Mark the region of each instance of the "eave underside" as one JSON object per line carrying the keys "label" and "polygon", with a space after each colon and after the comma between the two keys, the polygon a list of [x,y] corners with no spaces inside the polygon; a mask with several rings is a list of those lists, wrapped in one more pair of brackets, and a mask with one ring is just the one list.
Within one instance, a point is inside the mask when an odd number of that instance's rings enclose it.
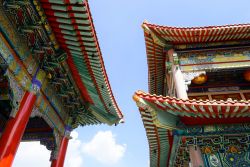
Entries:
{"label": "eave underside", "polygon": [[140,109],[140,113],[142,118],[148,141],[149,146],[150,160],[150,167],[156,167],[167,166],[168,161],[170,156],[171,144],[171,135],[170,137],[167,129],[160,128],[153,124],[153,120],[151,115],[150,112]]}
{"label": "eave underside", "polygon": [[[169,63],[166,58],[167,56],[167,51],[170,49],[174,49],[179,56],[179,53],[190,53],[191,55],[196,54],[197,51],[209,51],[213,53],[218,49],[227,52],[226,50],[230,51],[236,48],[246,49],[249,47],[250,33],[250,24],[229,25],[221,26],[195,27],[184,28],[178,27],[161,26],[148,23],[144,22],[142,25],[144,32],[148,64],[148,82],[149,92],[152,94],[162,95],[166,95],[166,77],[167,73],[166,72],[167,68],[165,63]],[[215,66],[218,68],[222,68],[222,66],[227,66],[227,68],[248,67],[249,62],[237,62],[233,63],[227,62],[223,64],[213,64],[213,62],[209,62],[209,65],[205,64],[197,65],[192,68],[194,69],[187,71],[190,72],[195,69],[201,69],[208,66]],[[185,71],[187,67],[181,65],[182,71]],[[213,70],[212,68],[208,68],[207,71]]]}
{"label": "eave underside", "polygon": [[213,119],[228,118],[246,118],[250,116],[250,100],[243,101],[231,100],[226,101],[220,100],[221,101],[211,100],[195,100],[197,99],[190,100],[186,100],[178,99],[174,97],[170,97],[168,96],[166,97],[148,94],[141,91],[137,91],[135,95],[136,96],[144,102],[152,106],[158,110],[160,110],[164,112],[167,112],[173,115],[178,116],[185,118],[186,117],[203,119],[202,118],[210,119],[209,118]]}
{"label": "eave underside", "polygon": [[143,25],[145,25],[158,36],[163,39],[167,42],[174,44],[181,44],[198,43],[219,42],[231,41],[236,40],[249,40],[250,38],[250,24],[242,24],[228,25],[218,26],[196,27],[177,27],[163,26],[147,23],[144,22]]}
{"label": "eave underside", "polygon": [[91,16],[89,6],[87,1],[81,1],[81,3],[75,3],[72,1],[65,2],[67,1],[62,2],[50,0],[51,1],[42,0],[41,4],[44,9],[46,15],[58,42],[63,49],[67,52],[69,56],[70,62],[68,61],[69,65],[72,66],[72,62],[76,68],[80,78],[78,82],[82,82],[87,89],[89,95],[94,103],[94,105],[90,105],[90,110],[109,122],[109,124],[113,124],[123,117],[117,105],[111,90],[107,75],[105,69],[98,41]]}
{"label": "eave underside", "polygon": [[145,38],[146,51],[147,55],[148,71],[148,83],[149,91],[150,93],[159,95],[163,95],[164,93],[163,89],[164,89],[165,69],[165,61],[164,48],[156,43],[154,41],[151,35],[145,32],[144,34]]}
{"label": "eave underside", "polygon": [[[138,91],[133,98],[136,102],[139,108],[146,132],[150,150],[150,166],[166,166],[173,165],[177,166],[183,160],[176,158],[179,157],[184,156],[182,152],[177,152],[181,143],[181,136],[207,136],[208,138],[216,134],[218,130],[223,129],[223,133],[221,130],[219,133],[231,136],[240,133],[250,133],[249,128],[245,128],[245,123],[247,127],[250,120],[249,115],[250,110],[249,105],[249,101],[220,101],[184,100],[171,97],[166,97],[148,94]],[[202,127],[205,127],[205,130],[195,131],[191,131],[195,128],[198,129]],[[164,112],[170,114],[171,117],[162,117]],[[205,116],[205,112],[210,112],[209,117]],[[232,110],[232,114],[227,114]],[[177,120],[174,124],[172,120]],[[212,105],[212,108],[207,108]],[[196,113],[196,116],[191,114]],[[171,118],[176,116],[176,119]],[[214,115],[210,113],[215,113]]]}
{"label": "eave underside", "polygon": [[[30,2],[16,1],[8,1],[4,7],[6,14],[12,18],[13,24],[16,24],[19,35],[24,38],[30,48],[32,54],[29,58],[33,56],[35,61],[39,59],[41,55],[51,62],[49,62],[57,67],[43,68],[44,62],[41,68],[47,72],[47,74],[52,75],[53,81],[45,86],[44,90],[47,94],[56,91],[47,88],[53,88],[54,84],[61,85],[67,83],[67,89],[60,92],[53,93],[52,96],[45,94],[48,98],[53,107],[57,107],[54,102],[62,101],[63,110],[69,107],[71,111],[61,112],[60,107],[58,111],[65,115],[69,114],[75,117],[73,120],[78,121],[77,125],[89,125],[101,123],[113,124],[118,122],[123,117],[117,105],[111,90],[99,46],[89,8],[87,1],[82,1],[78,3],[74,1],[35,1]],[[65,50],[68,58],[68,64],[61,59]],[[54,75],[54,71],[58,72],[58,65],[61,69],[59,74]],[[22,55],[18,58],[25,60],[27,55]],[[52,62],[51,57],[54,58],[56,62]],[[74,98],[74,101],[64,100]],[[15,39],[9,38],[10,43]],[[71,102],[65,105],[64,101]],[[54,98],[55,94],[59,95]],[[77,109],[73,108],[77,105]],[[7,38],[9,37],[7,32]]]}

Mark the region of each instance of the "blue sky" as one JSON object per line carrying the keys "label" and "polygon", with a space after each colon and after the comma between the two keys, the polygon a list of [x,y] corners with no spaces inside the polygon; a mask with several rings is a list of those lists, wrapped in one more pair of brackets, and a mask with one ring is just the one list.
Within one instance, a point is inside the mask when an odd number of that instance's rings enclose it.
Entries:
{"label": "blue sky", "polygon": [[[124,1],[112,0],[89,0],[90,7],[106,68],[114,95],[120,108],[125,116],[125,124],[110,127],[105,125],[85,127],[77,128],[78,138],[73,141],[74,145],[70,145],[71,152],[73,159],[77,157],[81,162],[79,167],[105,167],[109,166],[122,167],[148,167],[149,159],[149,154],[147,141],[145,131],[137,108],[131,97],[136,90],[148,91],[147,78],[147,66],[145,48],[145,43],[141,23],[145,20],[156,24],[174,26],[196,26],[217,25],[230,24],[249,23],[250,19],[250,14],[249,10],[250,0],[211,0],[207,1],[195,0],[190,0],[186,1],[182,0],[128,0]],[[105,149],[106,155],[100,155],[112,163],[106,162],[91,154],[90,144],[100,146],[94,150],[100,153]],[[15,167],[21,167],[21,161],[26,161],[24,155],[26,150],[26,146],[22,146],[18,153],[19,159],[15,161]],[[113,151],[108,151],[106,147],[102,147],[101,141],[96,141],[104,139],[106,143],[110,143],[110,147],[114,147]],[[118,160],[113,162],[109,158]],[[45,153],[48,158],[50,153]],[[71,167],[68,162],[66,167]],[[113,153],[118,155],[108,155]]]}

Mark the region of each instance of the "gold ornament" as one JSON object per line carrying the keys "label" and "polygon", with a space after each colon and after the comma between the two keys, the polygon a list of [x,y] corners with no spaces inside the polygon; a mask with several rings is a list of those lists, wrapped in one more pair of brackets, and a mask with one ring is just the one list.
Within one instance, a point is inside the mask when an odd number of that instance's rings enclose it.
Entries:
{"label": "gold ornament", "polygon": [[139,102],[140,99],[139,98],[136,94],[134,96],[133,94],[133,99],[135,102]]}
{"label": "gold ornament", "polygon": [[250,70],[246,70],[243,75],[244,75],[244,79],[249,82],[250,82]]}
{"label": "gold ornament", "polygon": [[52,76],[49,72],[47,75],[48,80],[49,79],[53,78],[52,77]]}
{"label": "gold ornament", "polygon": [[206,82],[207,80],[207,76],[204,74],[199,75],[201,76],[195,77],[192,81],[192,83],[199,85],[200,85]]}
{"label": "gold ornament", "polygon": [[207,146],[203,148],[202,147],[202,152],[205,154],[212,154],[212,148],[208,146]]}
{"label": "gold ornament", "polygon": [[230,146],[228,152],[231,153],[238,153],[239,151],[237,147],[235,146]]}

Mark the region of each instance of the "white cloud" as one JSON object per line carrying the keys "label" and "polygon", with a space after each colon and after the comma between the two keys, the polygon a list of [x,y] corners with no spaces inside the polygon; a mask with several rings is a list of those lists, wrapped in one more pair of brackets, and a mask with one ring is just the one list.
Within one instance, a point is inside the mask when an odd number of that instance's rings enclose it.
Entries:
{"label": "white cloud", "polygon": [[94,158],[100,162],[107,165],[113,165],[115,164],[123,157],[126,150],[126,145],[120,145],[116,143],[116,141],[115,137],[112,133],[111,131],[99,131],[92,139],[91,141],[87,143],[83,143],[83,145],[82,149],[84,153]]}
{"label": "white cloud", "polygon": [[[106,165],[115,165],[124,155],[126,149],[126,145],[121,145],[116,143],[116,139],[114,134],[110,131],[100,131],[93,137],[91,141],[84,143],[78,138],[78,134],[75,130],[71,134],[72,138],[69,142],[68,148],[65,161],[65,167],[83,167],[84,158],[86,154],[92,157],[96,160]],[[13,167],[27,167],[31,166],[40,167],[50,166],[51,162],[49,161],[50,157],[50,151],[47,150],[45,146],[40,145],[40,142],[22,142],[19,147],[18,151],[13,164]]]}
{"label": "white cloud", "polygon": [[[47,150],[45,146],[40,145],[40,142],[22,142],[19,147],[18,151],[13,164],[13,167],[29,167],[33,166],[38,167],[43,167],[50,166],[51,162],[49,161],[51,152]],[[74,138],[69,141],[69,145],[67,151],[65,162],[65,167],[83,167],[83,162],[81,150],[82,144],[80,140],[78,138],[78,133],[74,130],[71,135]]]}
{"label": "white cloud", "polygon": [[83,156],[81,154],[81,147],[82,143],[78,138],[78,133],[75,131],[74,130],[71,134],[72,138],[69,142],[68,150],[67,151],[65,163],[65,167],[84,167],[82,166],[83,162]]}
{"label": "white cloud", "polygon": [[31,167],[29,166],[41,167],[50,166],[50,160],[49,162],[50,156],[50,151],[47,150],[45,146],[40,145],[40,142],[22,142],[20,145],[17,153],[13,164],[12,166],[15,167]]}

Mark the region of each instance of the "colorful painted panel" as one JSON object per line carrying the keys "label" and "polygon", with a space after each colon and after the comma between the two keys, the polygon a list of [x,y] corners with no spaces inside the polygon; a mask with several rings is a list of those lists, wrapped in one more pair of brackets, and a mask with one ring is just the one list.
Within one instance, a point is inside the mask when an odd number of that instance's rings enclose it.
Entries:
{"label": "colorful painted panel", "polygon": [[181,166],[182,164],[186,164],[190,161],[188,147],[191,146],[199,147],[201,150],[204,163],[206,167],[243,167],[241,166],[250,167],[249,147],[250,141],[249,134],[245,133],[238,134],[234,133],[232,134],[227,134],[223,135],[221,134],[213,135],[191,136],[190,137],[182,136],[181,138],[180,144],[178,148],[177,155],[175,161],[175,166]]}
{"label": "colorful painted panel", "polygon": [[8,66],[9,70],[13,73],[18,82],[22,85],[22,87],[28,90],[31,89],[31,80],[30,82],[29,77],[22,69],[22,68],[17,61],[15,61],[14,57],[10,48],[8,48],[8,44],[6,43],[6,39],[4,38],[2,34],[0,34],[0,54],[1,56],[4,60]]}
{"label": "colorful painted panel", "polygon": [[207,154],[203,154],[203,159],[206,166],[207,167],[249,167],[250,165],[250,153],[248,150],[247,152],[243,152],[229,153],[223,153]]}
{"label": "colorful painted panel", "polygon": [[243,67],[250,67],[250,50],[226,50],[222,51],[215,51],[207,52],[187,53],[179,53],[181,67],[182,71],[195,71],[199,70],[218,69],[236,68]]}
{"label": "colorful painted panel", "polygon": [[45,97],[41,95],[37,97],[36,105],[39,110],[39,112],[40,112],[45,115],[45,120],[46,118],[47,122],[50,126],[56,128],[62,135],[64,132],[64,122],[62,122],[62,119],[60,119],[55,110],[51,107],[49,103],[45,98]]}
{"label": "colorful painted panel", "polygon": [[214,47],[223,46],[221,47],[225,46],[242,45],[250,44],[250,41],[248,40],[243,40],[245,41],[241,40],[243,41],[230,41],[216,42],[206,43],[202,43],[186,44],[180,44],[174,45],[174,48],[177,50],[192,49],[201,48]]}

